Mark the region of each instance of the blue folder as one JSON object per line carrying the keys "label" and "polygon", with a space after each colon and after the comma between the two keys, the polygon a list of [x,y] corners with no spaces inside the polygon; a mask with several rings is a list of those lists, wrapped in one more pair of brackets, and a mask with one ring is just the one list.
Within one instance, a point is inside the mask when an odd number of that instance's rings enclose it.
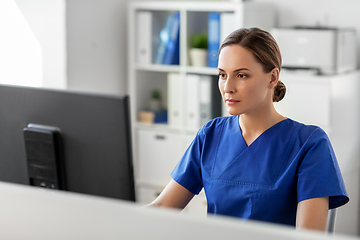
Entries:
{"label": "blue folder", "polygon": [[169,65],[172,64],[179,64],[179,40],[180,20],[180,14],[181,13],[177,12],[173,14],[173,20],[171,25],[170,28],[169,40],[167,44],[165,56],[163,62],[163,64]]}
{"label": "blue folder", "polygon": [[220,13],[214,12],[212,12],[208,14],[208,66],[216,68],[218,65],[218,52],[220,44]]}
{"label": "blue folder", "polygon": [[171,15],[168,15],[164,28],[161,30],[160,35],[160,42],[157,51],[157,53],[155,61],[156,64],[162,64],[164,60],[166,52],[167,45],[169,41],[170,37],[171,27],[173,24],[174,19],[174,15],[173,14],[169,14]]}

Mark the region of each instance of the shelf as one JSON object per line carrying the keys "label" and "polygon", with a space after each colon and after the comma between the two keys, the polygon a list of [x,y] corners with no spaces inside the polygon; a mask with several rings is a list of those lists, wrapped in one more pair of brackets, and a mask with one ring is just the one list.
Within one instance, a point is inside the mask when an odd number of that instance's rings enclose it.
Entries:
{"label": "shelf", "polygon": [[164,73],[172,72],[176,72],[193,73],[207,75],[217,75],[218,73],[217,68],[203,67],[193,67],[191,66],[181,67],[178,65],[170,65],[150,64],[136,64],[135,66],[136,70],[144,71],[159,72],[166,72]]}
{"label": "shelf", "polygon": [[185,72],[188,73],[192,73],[208,75],[218,75],[218,71],[217,68],[203,67],[196,67],[188,66],[185,68]]}
{"label": "shelf", "polygon": [[180,72],[180,66],[178,65],[170,65],[152,64],[136,64],[135,66],[136,70],[148,71],[157,72]]}

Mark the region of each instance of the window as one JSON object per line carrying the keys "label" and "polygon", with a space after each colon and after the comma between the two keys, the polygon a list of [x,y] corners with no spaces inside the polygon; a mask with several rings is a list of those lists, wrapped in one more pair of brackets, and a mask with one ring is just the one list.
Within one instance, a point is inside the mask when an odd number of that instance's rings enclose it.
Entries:
{"label": "window", "polygon": [[0,0],[0,83],[40,87],[67,89],[66,66],[66,7],[65,0]]}
{"label": "window", "polygon": [[16,85],[40,87],[43,86],[42,67],[42,50],[39,43],[14,0],[1,0],[0,3],[0,54],[0,83],[5,84],[12,84]]}

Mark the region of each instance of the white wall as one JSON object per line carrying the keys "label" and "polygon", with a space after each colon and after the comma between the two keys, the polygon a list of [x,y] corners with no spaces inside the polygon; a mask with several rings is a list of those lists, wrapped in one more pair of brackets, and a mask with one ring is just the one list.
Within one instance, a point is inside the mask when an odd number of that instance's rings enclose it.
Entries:
{"label": "white wall", "polygon": [[127,0],[106,0],[102,1],[96,0],[68,0],[66,9],[67,15],[67,58],[68,88],[74,90],[115,94],[123,94],[127,93],[127,58],[126,53],[127,39],[126,18]]}

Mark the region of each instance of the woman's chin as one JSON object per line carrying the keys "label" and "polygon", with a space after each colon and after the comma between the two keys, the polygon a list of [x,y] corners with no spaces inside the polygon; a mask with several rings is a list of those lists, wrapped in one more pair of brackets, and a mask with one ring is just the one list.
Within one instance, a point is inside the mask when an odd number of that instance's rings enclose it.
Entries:
{"label": "woman's chin", "polygon": [[240,111],[230,107],[227,107],[227,110],[230,115],[239,115],[242,113]]}

